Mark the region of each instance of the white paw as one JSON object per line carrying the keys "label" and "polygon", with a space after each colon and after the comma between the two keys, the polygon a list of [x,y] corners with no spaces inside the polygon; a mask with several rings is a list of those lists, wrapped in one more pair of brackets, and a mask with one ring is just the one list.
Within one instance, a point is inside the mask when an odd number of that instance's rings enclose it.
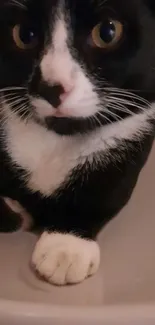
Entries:
{"label": "white paw", "polygon": [[32,263],[35,268],[39,274],[45,278],[49,282],[58,285],[62,285],[69,284],[78,283],[82,281],[87,277],[91,275],[95,274],[98,269],[100,261],[100,252],[98,244],[94,241],[85,240],[74,235],[69,234],[53,233],[49,233],[45,232],[40,238],[36,245],[35,249],[32,256]]}

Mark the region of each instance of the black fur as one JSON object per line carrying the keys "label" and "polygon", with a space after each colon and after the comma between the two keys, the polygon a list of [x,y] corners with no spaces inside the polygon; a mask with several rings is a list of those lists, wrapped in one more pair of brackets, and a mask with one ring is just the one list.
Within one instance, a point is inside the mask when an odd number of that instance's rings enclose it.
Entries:
{"label": "black fur", "polygon": [[[132,0],[127,4],[121,0],[95,1],[85,0],[85,4],[83,7],[83,0],[66,0],[64,8],[66,15],[71,17],[69,22],[74,30],[73,34],[71,30],[71,40],[69,46],[74,58],[83,65],[99,95],[106,96],[110,95],[110,91],[105,88],[108,83],[114,87],[129,89],[147,100],[154,100],[154,86],[155,82],[154,63],[155,42],[153,36],[155,29],[155,24],[151,0]],[[1,39],[0,48],[0,67],[1,71],[0,88],[12,86],[27,85],[30,94],[43,92],[39,85],[44,85],[44,98],[49,90],[49,86],[45,84],[40,73],[38,71],[38,66],[43,52],[51,41],[51,33],[52,27],[56,18],[55,14],[59,1],[38,1],[33,0],[25,2],[26,10],[11,4],[11,0],[2,0],[0,4],[0,35]],[[103,21],[107,16],[121,21],[124,27],[123,36],[119,45],[112,51],[107,51],[90,45],[90,38],[92,29],[98,22]],[[48,128],[53,128],[57,133],[64,134],[84,133],[95,128],[108,123],[105,117],[113,119],[109,114],[104,112],[104,117],[98,114],[93,127],[90,119],[77,119],[69,118],[65,120],[49,118],[46,120]],[[16,24],[20,23],[34,27],[39,40],[38,46],[30,51],[22,51],[17,48],[12,40],[12,27]],[[140,111],[139,107],[142,102],[138,100],[134,99],[135,107],[129,107],[136,114]],[[52,103],[58,103],[57,90],[55,93],[51,87],[53,96]],[[117,115],[124,118],[131,113],[127,112],[117,111]],[[19,95],[24,96],[23,91],[19,90]],[[33,71],[33,77],[29,78]],[[143,103],[143,107],[147,106]],[[47,88],[45,92],[45,85]]]}
{"label": "black fur", "polygon": [[[33,217],[35,229],[52,231],[57,230],[63,232],[74,232],[84,237],[95,238],[102,226],[118,213],[121,208],[128,202],[136,183],[140,172],[146,161],[151,148],[154,136],[154,122],[150,121],[150,133],[142,135],[138,141],[119,141],[117,148],[108,150],[106,154],[99,152],[100,162],[96,162],[96,156],[91,165],[89,161],[73,170],[65,182],[51,197],[45,198],[38,192],[33,194],[27,189],[23,180],[24,170],[14,165],[4,145],[3,123],[1,123],[0,150],[0,195],[9,197],[20,202],[23,206]],[[153,2],[142,0],[131,0],[127,2],[123,0],[108,0],[104,5],[104,1],[76,0],[66,0],[66,8],[69,12],[72,27],[75,32],[71,37],[73,46],[71,48],[72,54],[76,60],[84,64],[86,72],[91,78],[98,93],[107,94],[104,89],[105,81],[117,88],[126,89],[132,89],[132,92],[151,102],[155,100],[155,43],[154,39],[155,27],[155,19],[152,12]],[[9,0],[1,0],[0,7],[0,88],[14,86],[27,85],[30,93],[34,91],[36,85],[42,82],[42,75],[34,73],[31,81],[29,80],[34,64],[40,61],[40,57],[44,49],[44,39],[47,46],[49,42],[49,29],[52,25],[51,18],[56,9],[58,1],[54,0],[28,1],[26,11],[10,4]],[[124,36],[119,46],[113,52],[106,52],[88,45],[87,40],[93,27],[107,15],[119,20],[124,24]],[[15,24],[22,22],[26,14],[30,12],[30,20],[37,25],[40,42],[35,50],[22,52],[16,49],[12,41],[10,32],[11,28]],[[54,129],[58,134],[69,135],[79,132],[83,133],[91,131],[92,126],[84,119],[55,120],[48,118],[45,126]],[[132,109],[135,114],[140,113],[138,99]],[[119,117],[126,119],[128,112],[118,112]],[[107,123],[102,116],[100,120],[102,125]],[[57,94],[53,92],[53,100],[57,101]],[[94,124],[93,128],[99,127],[99,124]],[[98,90],[98,84],[102,90]]]}
{"label": "black fur", "polygon": [[[64,232],[74,232],[81,236],[89,238],[95,238],[99,230],[113,217],[120,211],[128,201],[136,184],[141,168],[144,166],[151,148],[153,140],[153,133],[143,137],[141,141],[128,141],[119,144],[119,148],[111,150],[107,155],[106,159],[110,161],[104,166],[102,162],[93,168],[96,163],[95,158],[92,166],[87,161],[84,166],[79,166],[72,173],[69,180],[50,198],[44,198],[38,193],[33,194],[28,191],[22,181],[22,171],[13,171],[12,164],[6,156],[1,154],[1,161],[8,160],[4,167],[0,165],[3,175],[0,185],[0,190],[3,195],[19,201],[22,205],[32,216],[34,220],[34,228],[30,230],[39,231],[46,230]],[[98,154],[102,156],[102,152]]]}
{"label": "black fur", "polygon": [[18,230],[21,226],[21,220],[20,216],[10,210],[8,206],[4,203],[3,199],[0,199],[0,232],[10,232]]}

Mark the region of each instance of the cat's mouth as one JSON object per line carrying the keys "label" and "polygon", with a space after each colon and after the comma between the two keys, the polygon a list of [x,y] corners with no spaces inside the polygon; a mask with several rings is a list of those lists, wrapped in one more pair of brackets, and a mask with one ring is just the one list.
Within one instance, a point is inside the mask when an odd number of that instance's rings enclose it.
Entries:
{"label": "cat's mouth", "polygon": [[77,118],[61,116],[49,116],[45,118],[45,124],[48,129],[53,131],[60,135],[73,135],[78,133],[83,134],[93,130],[94,129],[94,125],[92,124],[88,118]]}
{"label": "cat's mouth", "polygon": [[68,136],[78,134],[84,134],[106,125],[123,121],[124,119],[140,112],[144,112],[150,105],[147,99],[141,97],[135,94],[125,90],[121,90],[114,88],[107,88],[108,91],[106,96],[103,101],[93,105],[91,100],[91,105],[72,105],[66,105],[55,108],[48,102],[37,97],[33,99],[34,98],[27,93],[27,88],[23,87],[8,87],[4,88],[0,99],[2,106],[6,107],[7,113],[9,106],[10,116],[13,112],[18,115],[26,124],[30,119],[52,131],[60,135]]}
{"label": "cat's mouth", "polygon": [[115,123],[117,122],[115,116],[111,116],[111,119],[107,118],[104,113],[103,115],[101,111],[97,112],[97,113],[90,117],[73,117],[62,115],[61,114],[57,116],[48,116],[44,118],[44,120],[45,126],[49,129],[47,130],[52,130],[58,134],[61,135],[68,135],[68,136],[76,134],[85,134],[97,128],[99,128],[108,124]]}

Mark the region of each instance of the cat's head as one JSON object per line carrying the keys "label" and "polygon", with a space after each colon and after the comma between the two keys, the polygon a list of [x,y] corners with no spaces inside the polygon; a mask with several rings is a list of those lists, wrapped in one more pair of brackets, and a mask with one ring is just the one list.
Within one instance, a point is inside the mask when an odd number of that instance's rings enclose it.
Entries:
{"label": "cat's head", "polygon": [[155,8],[153,0],[62,0],[1,0],[0,7],[0,84],[1,110],[7,110],[10,114],[17,114],[26,121],[31,119],[60,134],[70,135],[79,132],[86,132],[107,123],[115,122],[135,113],[143,112],[147,105],[147,100],[151,101],[155,99]]}

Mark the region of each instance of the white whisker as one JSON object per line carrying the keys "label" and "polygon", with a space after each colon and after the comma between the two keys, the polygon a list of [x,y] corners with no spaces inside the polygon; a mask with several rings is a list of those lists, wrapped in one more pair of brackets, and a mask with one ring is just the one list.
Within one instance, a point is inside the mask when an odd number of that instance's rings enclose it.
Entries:
{"label": "white whisker", "polygon": [[94,120],[94,116],[90,116],[89,118],[88,116],[88,121],[89,119],[93,129],[96,125]]}
{"label": "white whisker", "polygon": [[128,100],[130,99],[136,104],[134,105],[138,104],[142,104],[146,106],[149,106],[150,105],[149,102],[148,102],[145,100],[137,96],[133,96],[129,94],[120,93],[114,92],[112,92],[111,95],[113,96],[117,96],[117,97],[119,100],[120,96],[119,98],[118,96],[122,95],[123,97],[123,99]]}
{"label": "white whisker", "polygon": [[24,90],[26,91],[26,88],[24,87],[7,87],[0,89],[0,92],[11,91]]}
{"label": "white whisker", "polygon": [[119,115],[107,109],[108,110],[103,111],[105,112],[110,116],[115,118],[116,121],[121,121],[122,119]]}
{"label": "white whisker", "polygon": [[112,123],[112,122],[108,117],[103,114],[105,113],[98,112],[97,115],[98,115],[105,119],[105,121],[106,119],[108,123]]}
{"label": "white whisker", "polygon": [[6,101],[6,102],[3,103],[10,105],[9,106],[11,107],[19,103],[24,101],[24,99],[22,98],[17,98],[19,99],[14,99],[10,100],[12,99]]}
{"label": "white whisker", "polygon": [[9,98],[3,97],[0,98],[0,105],[5,105],[3,104],[11,103],[9,102],[20,98],[22,97],[16,95],[14,96],[10,96]]}
{"label": "white whisker", "polygon": [[150,104],[149,101],[148,101],[140,96],[136,94],[126,90],[117,88],[110,87],[106,87],[105,89],[104,87],[104,90],[109,92],[109,96],[114,95],[123,95],[125,97],[129,98],[134,99],[142,103],[143,103],[148,106]]}
{"label": "white whisker", "polygon": [[106,107],[109,109],[110,108],[111,108],[118,111],[122,112],[127,113],[132,116],[133,116],[136,114],[134,113],[130,110],[124,106],[120,104],[109,103]]}
{"label": "white whisker", "polygon": [[93,119],[96,120],[97,124],[100,126],[102,126],[102,124],[98,117],[97,116],[93,116]]}
{"label": "white whisker", "polygon": [[146,111],[146,108],[143,106],[141,106],[136,103],[134,103],[128,100],[125,100],[125,99],[112,96],[111,97],[109,96],[108,100],[106,97],[106,101],[109,103],[118,103],[118,104],[120,103],[125,105],[134,107],[135,109],[137,108],[144,112]]}
{"label": "white whisker", "polygon": [[17,0],[10,0],[9,3],[9,5],[12,5],[18,7],[22,9],[26,9],[26,5],[24,3],[20,2]]}

